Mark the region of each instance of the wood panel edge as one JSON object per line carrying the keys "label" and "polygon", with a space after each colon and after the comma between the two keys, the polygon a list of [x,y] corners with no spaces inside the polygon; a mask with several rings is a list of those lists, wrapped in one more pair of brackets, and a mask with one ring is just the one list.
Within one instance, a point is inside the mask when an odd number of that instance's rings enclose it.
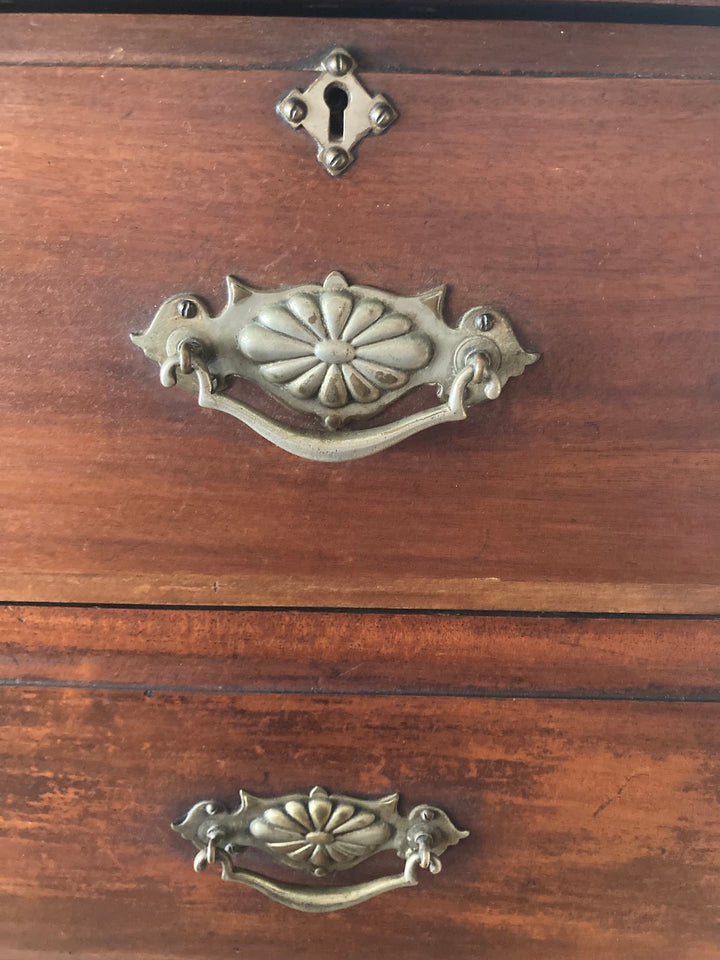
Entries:
{"label": "wood panel edge", "polygon": [[0,575],[0,603],[18,603],[222,606],[227,607],[328,607],[328,596],[333,597],[332,609],[355,608],[413,610],[448,610],[609,614],[656,614],[713,616],[720,613],[720,591],[715,584],[673,584],[546,581],[542,582],[468,578],[459,579],[397,578],[356,578],[351,582],[328,582],[306,577],[253,577],[142,573],[129,575],[59,574],[31,574]]}
{"label": "wood panel edge", "polygon": [[4,13],[0,45],[1,65],[99,65],[107,68],[152,67],[235,69],[315,70],[323,52],[339,40],[357,54],[362,72],[474,73],[585,76],[590,68],[593,76],[652,76],[672,78],[715,78],[720,76],[718,31],[712,26],[676,24],[610,23],[516,20],[388,20],[329,18],[187,16],[173,17],[143,14],[42,14]]}
{"label": "wood panel edge", "polygon": [[532,616],[391,612],[347,612],[150,608],[114,608],[0,605],[0,684],[7,686],[77,686],[163,690],[297,693],[387,695],[442,695],[504,698],[545,696],[557,699],[715,700],[720,692],[717,649],[717,619]]}

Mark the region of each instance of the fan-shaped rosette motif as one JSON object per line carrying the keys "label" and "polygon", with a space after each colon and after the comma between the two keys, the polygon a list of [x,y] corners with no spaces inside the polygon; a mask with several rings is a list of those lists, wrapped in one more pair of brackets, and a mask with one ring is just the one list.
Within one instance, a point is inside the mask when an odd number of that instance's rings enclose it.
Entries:
{"label": "fan-shaped rosette motif", "polygon": [[297,866],[303,866],[320,877],[332,870],[351,866],[378,850],[390,836],[390,827],[372,813],[341,800],[333,799],[319,792],[305,800],[289,800],[282,806],[267,808],[261,816],[251,821],[249,829],[254,837],[264,842],[273,853]]}
{"label": "fan-shaped rosette motif", "polygon": [[410,318],[394,310],[380,299],[354,296],[349,290],[325,290],[316,293],[298,292],[285,301],[265,308],[240,332],[239,345],[245,356],[258,363],[263,377],[272,383],[281,385],[295,397],[305,400],[316,398],[325,408],[340,408],[352,402],[367,404],[378,400],[382,394],[402,387],[408,382],[409,373],[425,366],[432,356],[432,344],[426,336],[413,330],[414,324]]}

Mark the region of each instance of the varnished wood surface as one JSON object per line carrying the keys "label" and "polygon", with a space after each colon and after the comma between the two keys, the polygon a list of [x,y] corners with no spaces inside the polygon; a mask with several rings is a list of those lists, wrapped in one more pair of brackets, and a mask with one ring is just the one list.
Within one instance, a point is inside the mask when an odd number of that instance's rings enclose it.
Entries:
{"label": "varnished wood surface", "polygon": [[[716,705],[476,700],[413,698],[143,695],[129,692],[3,690],[0,762],[3,778],[0,942],[21,957],[109,957],[273,960],[278,957],[413,958],[568,960],[712,960],[716,957],[718,710]],[[443,872],[413,890],[397,891],[348,911],[319,917],[293,913],[246,889],[223,883],[210,871],[198,877],[192,870],[193,848],[170,831],[169,822],[196,800],[218,798],[231,802],[239,786],[264,796],[310,787],[317,782],[337,791],[377,796],[399,789],[406,805],[429,801],[441,804],[472,837],[445,853]],[[356,879],[397,871],[398,859],[387,854],[358,868]]]}
{"label": "varnished wood surface", "polygon": [[0,682],[17,683],[135,686],[146,688],[310,691],[334,693],[371,692],[389,694],[396,692],[489,694],[504,697],[531,695],[714,699],[718,698],[718,621],[640,619],[636,620],[382,614],[143,609],[117,610],[13,606],[0,608]]}
{"label": "varnished wood surface", "polygon": [[308,21],[281,17],[180,17],[117,15],[113,16],[17,14],[0,19],[0,63],[102,63],[107,66],[158,65],[226,68],[314,69],[328,48],[340,44],[353,48],[364,70],[383,72],[531,73],[538,74],[661,76],[672,77],[718,77],[719,32],[711,27],[641,24],[554,23],[489,21],[463,22],[368,20],[334,18]]}
{"label": "varnished wood surface", "polygon": [[[366,74],[369,88],[388,91],[403,115],[393,132],[362,145],[354,169],[336,183],[318,167],[307,139],[283,127],[273,110],[280,92],[308,80],[307,72],[13,66],[0,69],[3,104],[0,227],[2,240],[4,381],[0,427],[0,597],[5,600],[713,613],[718,610],[717,461],[717,88],[705,81]],[[129,342],[128,333],[145,326],[163,297],[186,288],[220,306],[223,276],[232,271],[260,288],[318,280],[335,267],[355,281],[410,294],[447,281],[451,322],[476,303],[492,301],[509,311],[524,342],[544,359],[466,421],[425,433],[375,458],[334,466],[305,463],[277,450],[228,417],[196,408],[190,395],[160,387],[156,368]]]}

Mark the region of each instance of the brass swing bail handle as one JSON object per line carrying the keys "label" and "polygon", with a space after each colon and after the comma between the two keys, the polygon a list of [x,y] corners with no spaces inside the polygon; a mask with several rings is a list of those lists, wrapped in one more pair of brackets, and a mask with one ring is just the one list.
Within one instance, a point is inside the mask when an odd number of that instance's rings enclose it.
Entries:
{"label": "brass swing bail handle", "polygon": [[[164,301],[146,332],[132,336],[133,342],[160,366],[161,383],[196,393],[199,405],[232,415],[281,448],[305,459],[334,462],[355,459],[379,452],[420,431],[441,423],[465,419],[468,407],[497,399],[509,378],[518,376],[539,356],[522,349],[507,318],[495,308],[476,307],[466,312],[454,329],[442,317],[444,286],[409,298],[375,288],[349,284],[340,273],[331,273],[322,285],[310,283],[287,289],[258,291],[231,277],[227,277],[228,303],[215,318],[198,298],[183,293]],[[226,392],[235,377],[253,382],[285,407],[321,420],[321,430],[291,428]],[[434,383],[440,403],[384,425],[346,431],[351,422],[371,420],[413,389]]]}
{"label": "brass swing bail handle", "polygon": [[[203,872],[209,864],[219,863],[222,879],[246,885],[291,908],[306,912],[328,912],[344,909],[394,889],[416,885],[418,867],[436,875],[441,869],[441,856],[449,846],[468,836],[467,831],[458,830],[441,809],[425,805],[414,808],[406,818],[398,812],[398,793],[373,801],[328,793],[318,786],[308,793],[261,799],[240,790],[241,804],[235,811],[213,801],[204,801],[194,805],[186,815],[173,823],[173,829],[192,842],[198,850],[194,860],[195,871]],[[233,860],[249,847],[260,849],[274,860],[299,871],[322,876],[349,869],[382,850],[393,849],[404,861],[404,871],[354,885],[323,887],[276,881],[237,866]]]}

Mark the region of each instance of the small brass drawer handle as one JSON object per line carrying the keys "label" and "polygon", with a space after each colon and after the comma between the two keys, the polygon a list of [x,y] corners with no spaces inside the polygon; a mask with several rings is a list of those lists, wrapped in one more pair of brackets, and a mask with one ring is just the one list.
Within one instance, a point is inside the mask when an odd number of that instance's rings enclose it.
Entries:
{"label": "small brass drawer handle", "polygon": [[[210,864],[219,863],[222,879],[242,883],[291,908],[306,912],[329,912],[347,908],[388,891],[417,884],[417,868],[422,867],[437,875],[441,868],[440,857],[449,846],[468,836],[468,832],[457,830],[442,809],[428,805],[416,806],[406,818],[398,812],[398,793],[373,801],[328,793],[318,786],[308,793],[261,799],[240,790],[240,807],[232,811],[216,801],[202,801],[192,806],[185,816],[174,822],[171,827],[199,850],[194,861],[195,871],[201,872]],[[352,868],[381,850],[394,849],[404,862],[404,870],[400,873],[344,887],[317,887],[271,880],[254,872],[236,867],[233,859],[249,847],[260,849],[281,864],[320,877]]]}
{"label": "small brass drawer handle", "polygon": [[[306,284],[287,289],[261,291],[227,277],[228,304],[214,319],[199,297],[182,293],[163,302],[146,332],[132,335],[132,341],[160,366],[161,383],[197,393],[199,405],[232,415],[281,448],[303,458],[320,461],[345,461],[371,455],[435,424],[465,419],[467,407],[498,397],[509,378],[517,376],[539,357],[522,349],[507,318],[494,308],[478,306],[466,312],[455,329],[446,325],[441,314],[445,290],[442,286],[413,297],[403,297],[371,287],[351,285],[336,271],[321,284]],[[286,426],[226,393],[235,376],[251,381],[294,411],[320,417],[325,433]],[[441,404],[378,427],[343,431],[348,422],[372,418],[409,391],[424,384],[436,384]]]}

